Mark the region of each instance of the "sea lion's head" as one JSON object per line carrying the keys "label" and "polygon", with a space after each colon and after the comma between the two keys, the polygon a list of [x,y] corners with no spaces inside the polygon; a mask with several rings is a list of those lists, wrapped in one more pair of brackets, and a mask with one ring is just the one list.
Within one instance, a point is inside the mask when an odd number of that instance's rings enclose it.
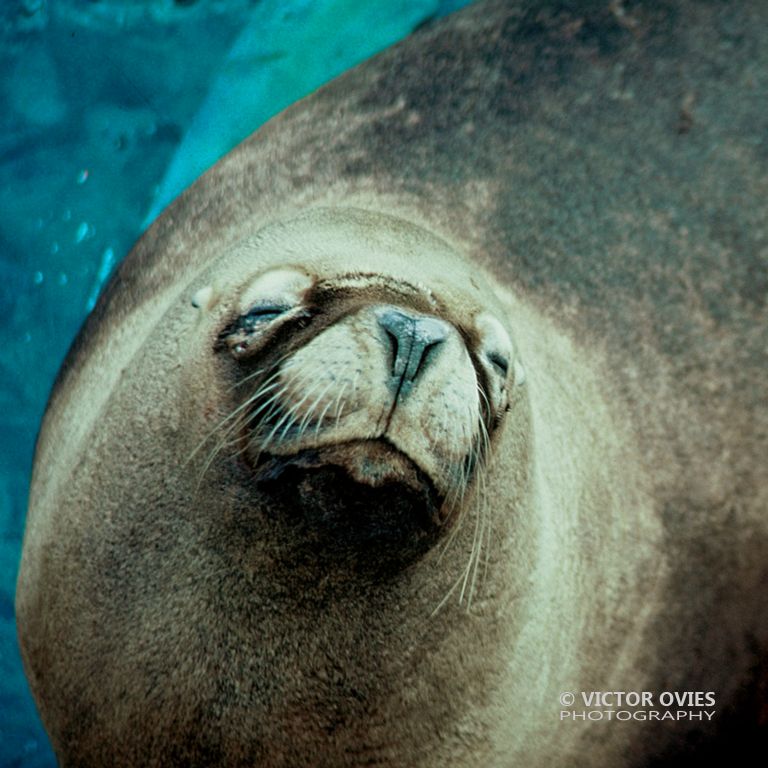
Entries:
{"label": "sea lion's head", "polygon": [[420,227],[396,218],[355,210],[324,209],[266,228],[254,239],[241,244],[216,266],[217,279],[194,289],[192,303],[205,317],[202,325],[212,358],[221,404],[215,422],[198,446],[205,473],[224,455],[248,468],[250,492],[260,498],[269,525],[281,526],[289,535],[278,537],[285,555],[360,569],[401,566],[423,554],[460,519],[461,511],[475,493],[510,404],[509,390],[522,382],[522,369],[502,315],[478,274],[445,242]]}
{"label": "sea lion's head", "polygon": [[532,503],[527,389],[505,319],[476,262],[422,227],[380,213],[327,208],[269,225],[214,256],[202,272],[138,302],[91,343],[95,361],[110,361],[109,387],[85,381],[67,437],[73,441],[88,423],[87,445],[64,484],[62,504],[75,512],[27,552],[25,579],[59,572],[20,602],[28,665],[45,720],[59,754],[94,756],[90,764],[188,763],[192,754],[210,765],[359,765],[361,754],[382,755],[381,764],[413,764],[413,754],[475,754],[482,739],[464,733],[482,734],[506,717],[505,702],[489,703],[489,692],[505,690],[509,652],[528,615],[520,606],[537,555],[537,519]]}

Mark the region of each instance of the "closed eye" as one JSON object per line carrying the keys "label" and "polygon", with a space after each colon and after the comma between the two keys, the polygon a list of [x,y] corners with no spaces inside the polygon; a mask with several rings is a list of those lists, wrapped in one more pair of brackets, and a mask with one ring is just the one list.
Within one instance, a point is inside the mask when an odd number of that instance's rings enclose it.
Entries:
{"label": "closed eye", "polygon": [[487,354],[488,359],[497,370],[505,377],[508,375],[509,367],[509,359],[496,352]]}
{"label": "closed eye", "polygon": [[292,308],[286,305],[257,305],[250,310],[241,320],[241,327],[246,331],[254,329],[257,326],[275,319],[288,311]]}

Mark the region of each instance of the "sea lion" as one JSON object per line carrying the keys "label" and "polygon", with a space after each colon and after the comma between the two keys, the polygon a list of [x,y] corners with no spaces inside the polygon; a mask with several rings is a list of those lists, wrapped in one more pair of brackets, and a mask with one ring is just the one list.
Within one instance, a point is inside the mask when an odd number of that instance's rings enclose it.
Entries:
{"label": "sea lion", "polygon": [[[768,9],[755,3],[493,3],[479,4],[419,33],[288,110],[235,150],[172,205],[125,260],[78,336],[53,391],[38,443],[17,601],[20,640],[30,683],[58,756],[64,765],[391,766],[626,766],[697,763],[765,745],[767,608],[765,309],[767,157],[763,141]],[[580,694],[637,691],[653,703],[612,719]],[[682,721],[633,716],[640,711],[686,711]]]}

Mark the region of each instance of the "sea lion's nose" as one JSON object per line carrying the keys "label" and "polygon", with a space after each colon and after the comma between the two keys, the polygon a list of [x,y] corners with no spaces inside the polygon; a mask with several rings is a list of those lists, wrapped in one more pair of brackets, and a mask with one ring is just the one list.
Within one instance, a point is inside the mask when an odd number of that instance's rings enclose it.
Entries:
{"label": "sea lion's nose", "polygon": [[392,376],[391,383],[396,392],[403,396],[407,395],[416,379],[423,370],[425,362],[431,353],[448,337],[450,326],[437,318],[411,313],[397,307],[383,307],[376,312],[378,323],[385,332],[392,351]]}

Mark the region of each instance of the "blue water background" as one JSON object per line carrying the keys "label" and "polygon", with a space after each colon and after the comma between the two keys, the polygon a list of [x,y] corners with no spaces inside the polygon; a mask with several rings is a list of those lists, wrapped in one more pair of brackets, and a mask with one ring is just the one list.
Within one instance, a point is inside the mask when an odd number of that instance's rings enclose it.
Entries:
{"label": "blue water background", "polygon": [[70,343],[110,272],[157,213],[201,172],[269,117],[326,81],[425,24],[465,4],[465,0],[79,0],[4,0],[0,5],[0,529],[0,767],[56,765],[26,685],[16,642],[13,602],[35,438],[52,382]]}

